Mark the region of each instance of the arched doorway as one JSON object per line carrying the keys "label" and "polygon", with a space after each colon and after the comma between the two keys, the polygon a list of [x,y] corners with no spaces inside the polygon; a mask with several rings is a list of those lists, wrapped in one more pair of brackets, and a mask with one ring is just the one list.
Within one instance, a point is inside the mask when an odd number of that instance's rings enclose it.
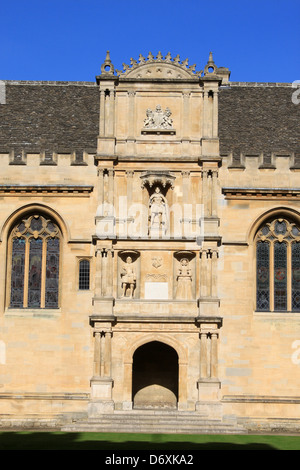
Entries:
{"label": "arched doorway", "polygon": [[178,396],[178,356],[176,351],[171,347],[162,342],[152,341],[141,346],[136,350],[133,356],[132,392],[133,408],[177,408]]}

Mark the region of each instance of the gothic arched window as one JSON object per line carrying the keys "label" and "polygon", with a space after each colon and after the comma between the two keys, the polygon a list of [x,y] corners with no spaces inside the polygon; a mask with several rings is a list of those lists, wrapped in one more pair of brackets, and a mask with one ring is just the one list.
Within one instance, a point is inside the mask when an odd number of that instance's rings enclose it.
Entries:
{"label": "gothic arched window", "polygon": [[9,306],[12,308],[58,308],[59,286],[59,268],[60,244],[61,234],[57,225],[50,219],[38,214],[33,214],[21,219],[14,227],[10,236],[11,257],[10,270],[10,297]]}
{"label": "gothic arched window", "polygon": [[300,229],[298,225],[286,219],[281,218],[277,218],[263,225],[258,232],[256,238],[256,309],[259,311],[300,311]]}

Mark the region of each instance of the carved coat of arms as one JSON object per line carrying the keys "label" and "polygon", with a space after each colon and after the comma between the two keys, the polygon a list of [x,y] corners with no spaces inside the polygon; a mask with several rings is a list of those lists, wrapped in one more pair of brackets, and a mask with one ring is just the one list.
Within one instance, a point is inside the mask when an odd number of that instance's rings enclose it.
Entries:
{"label": "carved coat of arms", "polygon": [[160,267],[162,264],[162,258],[160,257],[152,257],[152,265],[156,268]]}
{"label": "carved coat of arms", "polygon": [[149,108],[147,109],[146,114],[147,117],[144,121],[144,128],[147,129],[173,129],[173,121],[171,118],[171,114],[172,114],[169,108],[166,108],[164,112],[159,104],[157,105],[154,111]]}

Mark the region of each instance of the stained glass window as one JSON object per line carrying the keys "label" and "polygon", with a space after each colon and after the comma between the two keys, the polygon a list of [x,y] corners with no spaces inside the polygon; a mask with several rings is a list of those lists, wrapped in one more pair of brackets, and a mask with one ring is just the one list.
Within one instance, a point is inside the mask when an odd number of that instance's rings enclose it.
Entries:
{"label": "stained glass window", "polygon": [[81,260],[79,264],[79,290],[89,290],[90,286],[90,262],[87,260]]}
{"label": "stained glass window", "polygon": [[23,307],[24,289],[24,275],[25,253],[25,239],[21,238],[15,238],[12,242],[12,254],[11,277],[11,306],[16,308]]}
{"label": "stained glass window", "polygon": [[274,247],[274,310],[287,310],[287,245],[284,243],[275,242]]}
{"label": "stained glass window", "polygon": [[292,245],[292,309],[296,311],[300,311],[300,242],[294,242]]}
{"label": "stained glass window", "polygon": [[58,226],[52,221],[38,214],[33,214],[18,222],[12,231],[11,237],[12,245],[11,279],[10,300],[10,308],[58,308],[59,278],[60,234]]}
{"label": "stained glass window", "polygon": [[257,309],[261,311],[268,311],[270,308],[269,303],[270,297],[269,274],[269,242],[257,242]]}
{"label": "stained glass window", "polygon": [[53,239],[48,239],[47,244],[46,269],[46,282],[45,303],[45,307],[52,308],[58,308],[58,299],[59,287],[58,283],[59,277],[59,241],[58,237]]}
{"label": "stained glass window", "polygon": [[41,279],[42,259],[42,255],[43,241],[40,239],[30,239],[29,264],[28,289],[28,307],[36,308],[40,308],[41,296]]}
{"label": "stained glass window", "polygon": [[295,223],[285,219],[278,218],[265,223],[258,232],[256,239],[256,308],[260,311],[300,311],[300,229]]}

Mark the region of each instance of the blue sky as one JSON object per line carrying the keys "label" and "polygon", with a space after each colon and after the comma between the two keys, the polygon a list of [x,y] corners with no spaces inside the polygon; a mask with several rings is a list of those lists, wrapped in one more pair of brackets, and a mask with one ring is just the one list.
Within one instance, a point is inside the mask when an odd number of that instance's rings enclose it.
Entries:
{"label": "blue sky", "polygon": [[146,57],[150,50],[155,56],[160,50],[164,56],[170,51],[172,56],[180,55],[181,60],[188,58],[190,64],[197,63],[197,70],[202,70],[212,50],[216,65],[230,68],[232,81],[289,82],[300,79],[300,0],[204,0],[143,0],[15,0],[11,2],[0,1],[1,35],[0,58],[0,80],[45,80],[94,81],[109,49],[114,68],[122,69],[122,63],[129,63],[131,57],[137,60],[140,53]]}

